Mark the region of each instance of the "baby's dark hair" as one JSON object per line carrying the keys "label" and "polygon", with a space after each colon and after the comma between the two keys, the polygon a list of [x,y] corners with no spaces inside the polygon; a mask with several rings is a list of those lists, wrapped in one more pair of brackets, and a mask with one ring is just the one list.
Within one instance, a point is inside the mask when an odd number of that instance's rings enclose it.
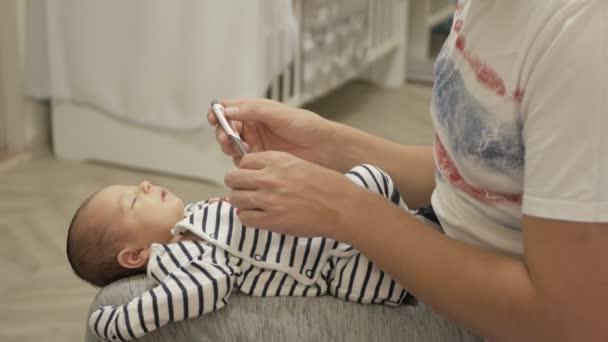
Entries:
{"label": "baby's dark hair", "polygon": [[91,224],[84,217],[89,208],[90,202],[99,191],[91,195],[83,202],[74,215],[69,226],[66,248],[67,257],[72,269],[77,276],[83,280],[97,287],[102,287],[112,282],[126,277],[144,272],[144,270],[138,269],[131,269],[125,268],[118,263],[117,258],[119,248],[115,237],[109,234],[107,227],[91,227],[87,225]]}

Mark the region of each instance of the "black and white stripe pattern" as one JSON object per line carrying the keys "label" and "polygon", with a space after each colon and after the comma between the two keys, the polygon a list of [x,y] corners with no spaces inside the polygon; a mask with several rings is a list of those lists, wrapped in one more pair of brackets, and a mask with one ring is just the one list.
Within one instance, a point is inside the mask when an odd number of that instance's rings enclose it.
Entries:
{"label": "black and white stripe pattern", "polygon": [[[198,234],[205,241],[183,241],[168,245],[153,244],[153,251],[148,267],[148,273],[160,285],[121,307],[104,307],[94,312],[89,319],[90,328],[104,338],[123,341],[139,337],[162,326],[168,322],[196,317],[223,307],[229,294],[235,289],[252,296],[315,296],[330,294],[348,301],[366,304],[400,305],[405,299],[407,292],[367,258],[347,244],[324,238],[301,238],[283,235],[241,225],[230,204],[222,200],[210,200],[189,205],[184,220],[176,227]],[[350,171],[347,175],[352,181],[382,195],[397,205],[407,209],[389,176],[371,165],[362,165]]]}
{"label": "black and white stripe pattern", "polygon": [[[107,339],[124,341],[139,337],[162,326],[171,321],[178,321],[202,315],[217,310],[225,305],[225,300],[234,288],[235,272],[228,267],[224,260],[213,263],[209,255],[213,248],[207,247],[208,252],[192,260],[187,264],[166,275],[158,286],[120,307],[103,307],[92,314],[89,322],[92,329],[99,335]],[[172,246],[171,251],[176,251],[180,248],[176,244]],[[167,258],[163,258],[162,262],[168,262]]]}

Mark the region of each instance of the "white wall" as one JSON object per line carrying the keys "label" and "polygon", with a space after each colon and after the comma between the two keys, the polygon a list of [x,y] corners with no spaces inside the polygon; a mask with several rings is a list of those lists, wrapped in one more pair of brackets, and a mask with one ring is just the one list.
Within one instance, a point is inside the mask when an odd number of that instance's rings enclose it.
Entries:
{"label": "white wall", "polygon": [[[48,146],[50,143],[50,133],[49,106],[43,102],[25,98],[23,106],[25,137],[25,143],[27,148],[35,148],[41,146]],[[18,13],[17,17],[19,26],[19,45],[21,60],[21,69],[22,81],[25,81],[24,72],[27,53],[26,49],[27,25],[27,6],[30,0],[19,0],[17,9]]]}

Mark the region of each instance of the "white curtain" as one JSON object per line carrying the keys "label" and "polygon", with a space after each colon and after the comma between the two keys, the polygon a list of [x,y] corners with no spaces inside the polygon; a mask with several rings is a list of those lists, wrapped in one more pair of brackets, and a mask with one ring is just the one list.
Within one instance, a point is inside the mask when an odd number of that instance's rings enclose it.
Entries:
{"label": "white curtain", "polygon": [[297,41],[297,29],[291,0],[94,0],[48,0],[31,2],[28,24],[28,94],[35,97],[66,100],[95,107],[124,120],[147,126],[174,129],[195,129],[204,124],[204,115],[212,98],[262,96],[273,78],[292,60],[293,48]]}

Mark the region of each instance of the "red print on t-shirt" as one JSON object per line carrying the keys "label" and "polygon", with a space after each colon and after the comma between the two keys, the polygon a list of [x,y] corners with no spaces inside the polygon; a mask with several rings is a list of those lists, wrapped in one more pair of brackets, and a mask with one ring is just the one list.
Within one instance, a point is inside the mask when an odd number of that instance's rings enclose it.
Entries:
{"label": "red print on t-shirt", "polygon": [[462,28],[463,22],[461,19],[457,19],[459,20],[456,20],[454,25],[454,29],[457,33],[461,33],[460,32]]}
{"label": "red print on t-shirt", "polygon": [[487,189],[476,187],[467,182],[461,175],[452,159],[451,159],[439,137],[436,134],[435,139],[435,151],[437,162],[437,166],[442,177],[448,181],[452,185],[476,199],[487,203],[490,202],[506,202],[521,203],[522,195],[517,193],[504,193],[492,192]]}
{"label": "red print on t-shirt", "polygon": [[506,95],[506,88],[504,82],[497,72],[478,58],[469,53],[466,49],[466,41],[464,35],[458,34],[456,41],[456,47],[458,51],[460,51],[475,73],[477,80],[488,88],[496,92],[500,96],[502,97]]}
{"label": "red print on t-shirt", "polygon": [[[463,25],[463,20],[459,18],[464,9],[464,5],[459,1],[456,6],[453,30],[458,34],[455,41],[455,47],[462,55],[472,69],[476,76],[476,79],[485,87],[495,92],[498,96],[503,97],[507,95],[506,87],[504,81],[496,71],[479,58],[473,55],[470,51],[466,49],[466,37],[461,33]],[[522,102],[524,95],[524,90],[519,88],[510,93],[510,97],[517,102]]]}
{"label": "red print on t-shirt", "polygon": [[464,6],[461,1],[458,1],[456,5],[456,11],[455,9],[456,14],[458,14],[462,13],[462,12],[464,8]]}

